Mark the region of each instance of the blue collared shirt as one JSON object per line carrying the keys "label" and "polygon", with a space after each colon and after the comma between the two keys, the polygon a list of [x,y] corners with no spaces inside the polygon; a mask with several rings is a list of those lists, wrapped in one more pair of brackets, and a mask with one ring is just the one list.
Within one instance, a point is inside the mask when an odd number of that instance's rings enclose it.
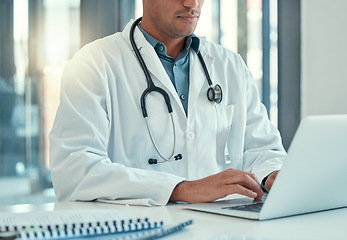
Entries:
{"label": "blue collared shirt", "polygon": [[193,34],[190,36],[186,37],[186,42],[184,47],[179,54],[176,60],[174,58],[167,55],[166,46],[162,43],[157,40],[149,34],[139,26],[139,28],[144,35],[147,40],[154,48],[164,68],[175,88],[180,99],[187,116],[188,108],[188,104],[189,82],[189,52],[191,48],[197,52],[199,51],[200,40],[197,36]]}

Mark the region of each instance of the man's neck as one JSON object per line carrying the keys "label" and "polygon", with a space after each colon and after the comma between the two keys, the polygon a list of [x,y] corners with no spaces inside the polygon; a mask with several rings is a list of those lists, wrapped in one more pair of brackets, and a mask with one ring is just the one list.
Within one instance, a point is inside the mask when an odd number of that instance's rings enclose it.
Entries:
{"label": "man's neck", "polygon": [[177,58],[182,49],[184,48],[185,44],[185,36],[184,38],[178,39],[174,39],[170,41],[162,41],[165,45],[167,49],[167,55],[173,57],[174,59],[178,59]]}

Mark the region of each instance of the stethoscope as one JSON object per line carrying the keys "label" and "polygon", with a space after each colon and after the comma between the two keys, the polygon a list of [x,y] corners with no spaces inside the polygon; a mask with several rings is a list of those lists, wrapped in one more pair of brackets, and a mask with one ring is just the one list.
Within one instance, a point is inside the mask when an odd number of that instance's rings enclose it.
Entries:
{"label": "stethoscope", "polygon": [[[135,28],[139,23],[143,19],[140,16],[132,25],[130,31],[130,42],[132,47],[144,73],[146,77],[147,83],[147,87],[142,94],[140,99],[142,112],[151,141],[156,151],[162,160],[151,158],[148,161],[149,164],[153,164],[162,163],[170,161],[174,161],[182,159],[182,155],[178,154],[174,156],[176,144],[176,138],[175,125],[173,116],[173,112],[169,96],[166,91],[161,88],[157,87],[154,83],[151,77],[147,67],[137,47],[134,38],[134,32]],[[146,106],[146,97],[152,92],[156,92],[162,95],[164,99],[171,119],[173,131],[174,139],[173,147],[170,156],[166,158],[162,154],[159,150],[155,142],[151,131],[148,122],[148,116]],[[207,92],[207,97],[209,101],[219,103],[222,101],[222,90],[221,86],[217,84],[213,87],[212,81],[208,72],[206,65],[200,52],[200,50],[197,54],[201,63],[209,85]]]}

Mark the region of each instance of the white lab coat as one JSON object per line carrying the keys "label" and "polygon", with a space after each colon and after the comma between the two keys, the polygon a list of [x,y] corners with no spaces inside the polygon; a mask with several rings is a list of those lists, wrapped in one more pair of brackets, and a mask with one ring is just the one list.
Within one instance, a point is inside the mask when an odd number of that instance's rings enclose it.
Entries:
{"label": "white lab coat", "polygon": [[[123,203],[153,205],[166,205],[175,186],[183,180],[193,180],[202,178],[229,168],[235,168],[255,173],[260,181],[271,172],[280,168],[286,153],[282,147],[279,133],[269,121],[264,107],[259,100],[256,86],[250,73],[239,55],[201,38],[200,50],[205,61],[213,83],[221,85],[223,90],[223,101],[219,104],[209,102],[206,96],[208,85],[200,62],[195,51],[190,51],[190,78],[188,112],[187,117],[178,96],[155,51],[138,29],[135,30],[134,38],[155,83],[169,94],[172,104],[177,139],[175,153],[183,156],[183,160],[151,165],[147,164],[149,158],[160,158],[154,148],[147,131],[140,107],[140,97],[147,85],[144,74],[134,54],[129,41],[129,32],[132,20],[121,33],[117,33],[89,44],[81,49],[66,66],[62,76],[61,101],[50,136],[50,164],[53,184],[58,201],[67,201],[80,200],[84,201],[97,200],[101,201],[114,200]],[[159,149],[167,157],[173,148],[173,135],[171,123],[163,98],[158,94],[150,94],[147,98],[147,107],[151,129]]]}

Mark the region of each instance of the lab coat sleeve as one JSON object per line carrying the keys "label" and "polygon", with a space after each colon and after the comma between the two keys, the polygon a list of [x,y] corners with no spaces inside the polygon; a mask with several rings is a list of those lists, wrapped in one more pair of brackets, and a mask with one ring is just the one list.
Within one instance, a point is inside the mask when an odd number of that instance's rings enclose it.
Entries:
{"label": "lab coat sleeve", "polygon": [[269,120],[265,106],[261,103],[255,82],[248,68],[244,65],[245,80],[247,81],[246,88],[247,116],[244,151],[244,170],[246,171],[253,172],[257,177],[260,182],[268,175],[272,172],[280,169],[286,156],[286,153],[283,147],[279,132]]}
{"label": "lab coat sleeve", "polygon": [[164,205],[168,202],[174,187],[184,179],[171,174],[128,167],[110,160],[107,151],[108,140],[110,136],[110,120],[108,115],[110,100],[107,95],[107,83],[101,79],[106,77],[92,66],[94,61],[92,56],[86,56],[87,62],[76,59],[72,59],[63,72],[61,90],[61,102],[57,112],[54,124],[50,134],[50,165],[54,190],[59,201],[69,201],[116,200],[123,204]]}

